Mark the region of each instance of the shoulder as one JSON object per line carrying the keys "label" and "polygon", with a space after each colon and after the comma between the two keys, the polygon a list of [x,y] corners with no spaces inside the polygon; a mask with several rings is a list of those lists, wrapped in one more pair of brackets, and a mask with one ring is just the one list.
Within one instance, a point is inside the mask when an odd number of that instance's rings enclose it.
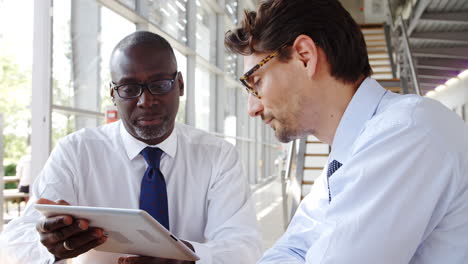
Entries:
{"label": "shoulder", "polygon": [[222,138],[214,135],[202,130],[184,124],[176,123],[177,133],[178,133],[178,137],[184,144],[195,147],[199,148],[200,147],[215,149],[220,149],[224,148],[233,149],[234,147],[233,145],[226,141]]}
{"label": "shoulder", "polygon": [[362,132],[361,137],[368,138],[381,138],[396,136],[401,137],[401,140],[408,139],[421,139],[427,143],[448,150],[454,147],[457,140],[461,140],[465,145],[467,141],[465,136],[467,129],[462,120],[454,113],[439,102],[428,98],[415,95],[399,95],[390,93],[383,98],[381,103],[375,114],[366,124]]}
{"label": "shoulder", "polygon": [[62,147],[71,146],[75,147],[87,145],[96,146],[104,144],[112,144],[116,141],[120,139],[119,126],[120,122],[115,122],[113,123],[104,125],[94,128],[83,128],[79,130],[68,135],[59,141],[58,147]]}

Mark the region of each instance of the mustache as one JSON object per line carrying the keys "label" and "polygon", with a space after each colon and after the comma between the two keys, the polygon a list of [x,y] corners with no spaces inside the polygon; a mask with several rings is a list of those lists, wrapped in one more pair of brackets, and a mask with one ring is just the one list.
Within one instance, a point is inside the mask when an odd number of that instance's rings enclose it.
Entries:
{"label": "mustache", "polygon": [[271,115],[262,113],[261,116],[260,114],[262,120],[265,122],[271,119],[273,119],[273,116]]}
{"label": "mustache", "polygon": [[137,112],[133,114],[133,119],[138,120],[146,119],[157,118],[161,118],[166,119],[166,115],[167,116],[164,112],[145,112],[139,113]]}

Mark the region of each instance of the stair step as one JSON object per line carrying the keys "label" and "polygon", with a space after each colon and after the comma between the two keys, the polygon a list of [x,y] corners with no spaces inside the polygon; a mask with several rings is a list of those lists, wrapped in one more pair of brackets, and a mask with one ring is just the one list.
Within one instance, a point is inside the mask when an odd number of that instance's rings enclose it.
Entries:
{"label": "stair step", "polygon": [[376,45],[374,44],[386,44],[386,40],[382,39],[370,39],[365,41],[366,43],[366,45],[372,44]]}
{"label": "stair step", "polygon": [[313,185],[314,183],[314,181],[309,181],[303,180],[302,183],[304,185]]}
{"label": "stair step", "polygon": [[329,156],[328,152],[327,154],[323,154],[322,152],[322,154],[312,153],[308,153],[304,154],[305,156],[312,157],[327,157]]}
{"label": "stair step", "polygon": [[387,79],[377,79],[377,83],[378,82],[384,87],[399,87],[400,85],[400,79],[396,78],[389,78]]}
{"label": "stair step", "polygon": [[371,65],[371,66],[374,70],[374,68],[378,69],[377,68],[379,69],[384,68],[390,68],[391,70],[391,65],[389,64],[379,64],[377,65]]}
{"label": "stair step", "polygon": [[320,141],[306,141],[306,144],[326,144]]}
{"label": "stair step", "polygon": [[304,170],[322,170],[325,168],[323,167],[304,167]]}
{"label": "stair step", "polygon": [[401,87],[385,87],[386,89],[396,93],[401,93],[402,89],[401,91]]}
{"label": "stair step", "polygon": [[372,62],[389,62],[388,56],[387,58],[369,58],[369,61]]}
{"label": "stair step", "polygon": [[372,50],[367,52],[369,53],[367,54],[372,55],[383,55],[388,56],[388,52],[385,50],[378,50],[374,51]]}
{"label": "stair step", "polygon": [[367,48],[370,49],[384,49],[385,51],[387,50],[387,46],[385,45],[379,44],[375,44],[371,45],[367,44]]}

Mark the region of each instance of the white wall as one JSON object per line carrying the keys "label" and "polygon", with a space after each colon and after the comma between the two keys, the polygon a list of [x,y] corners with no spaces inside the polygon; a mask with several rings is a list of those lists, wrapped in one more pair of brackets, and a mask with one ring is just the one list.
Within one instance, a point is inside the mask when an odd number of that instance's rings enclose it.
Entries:
{"label": "white wall", "polygon": [[466,109],[468,108],[468,74],[464,74],[464,76],[459,76],[458,81],[450,85],[447,85],[439,91],[429,95],[427,96],[441,102],[445,105],[451,110],[460,109],[464,104]]}

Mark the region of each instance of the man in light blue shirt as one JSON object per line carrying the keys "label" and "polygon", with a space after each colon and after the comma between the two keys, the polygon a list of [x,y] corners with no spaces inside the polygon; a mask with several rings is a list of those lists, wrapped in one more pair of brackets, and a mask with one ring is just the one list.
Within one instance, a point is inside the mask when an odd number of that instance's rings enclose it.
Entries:
{"label": "man in light blue shirt", "polygon": [[244,56],[244,66],[248,70],[241,79],[249,94],[248,111],[252,117],[260,117],[273,128],[278,139],[284,143],[311,134],[332,146],[327,167],[317,181],[311,192],[302,202],[283,237],[263,257],[258,263],[311,263],[315,264],[356,263],[362,264],[445,263],[468,263],[468,129],[460,118],[436,101],[413,95],[398,95],[386,90],[377,82],[369,77],[372,72],[369,64],[365,42],[359,27],[337,0],[271,0],[262,2],[257,12],[247,12],[242,26],[226,34],[225,43],[228,49]]}

